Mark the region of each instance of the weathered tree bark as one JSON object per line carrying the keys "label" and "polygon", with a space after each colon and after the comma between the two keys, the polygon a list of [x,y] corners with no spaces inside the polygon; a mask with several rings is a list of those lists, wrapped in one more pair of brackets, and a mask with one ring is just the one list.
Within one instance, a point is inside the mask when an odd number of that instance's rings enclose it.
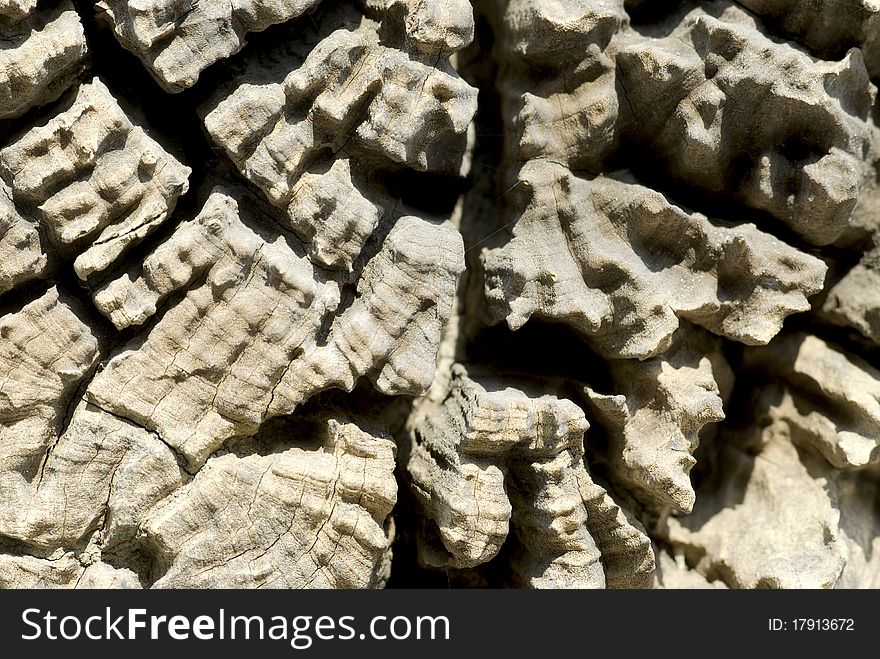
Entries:
{"label": "weathered tree bark", "polygon": [[545,588],[866,587],[880,584],[880,149],[880,7],[872,0],[839,2],[694,0],[657,4],[636,0],[255,0],[233,4],[210,0],[0,0],[0,587],[373,587],[427,584]]}

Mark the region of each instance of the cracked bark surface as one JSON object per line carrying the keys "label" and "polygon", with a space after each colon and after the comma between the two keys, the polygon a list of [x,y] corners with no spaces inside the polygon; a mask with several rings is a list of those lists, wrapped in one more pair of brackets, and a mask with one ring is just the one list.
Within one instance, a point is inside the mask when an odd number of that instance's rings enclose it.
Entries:
{"label": "cracked bark surface", "polygon": [[655,7],[633,0],[308,0],[226,3],[210,0],[0,0],[0,588],[367,588],[403,586],[565,588],[860,588],[880,585],[880,274],[879,10],[873,0],[839,2],[691,0]]}

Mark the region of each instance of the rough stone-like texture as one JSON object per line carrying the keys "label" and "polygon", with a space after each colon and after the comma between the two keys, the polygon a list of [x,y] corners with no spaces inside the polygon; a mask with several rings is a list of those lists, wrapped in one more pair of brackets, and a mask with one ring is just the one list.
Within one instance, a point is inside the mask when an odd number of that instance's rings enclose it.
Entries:
{"label": "rough stone-like texture", "polygon": [[824,318],[834,324],[853,328],[875,344],[880,344],[880,259],[880,250],[873,248],[865,252],[860,261],[843,276],[830,290],[822,308]]}
{"label": "rough stone-like texture", "polygon": [[694,331],[683,334],[663,357],[646,360],[617,360],[610,366],[615,394],[601,394],[586,386],[585,394],[596,416],[607,428],[609,435],[608,461],[613,473],[622,486],[630,490],[647,505],[662,508],[672,507],[687,513],[693,509],[695,496],[688,474],[696,462],[693,454],[699,444],[699,433],[706,424],[723,420],[722,389],[728,394],[733,382],[730,368],[720,351],[720,343]]}
{"label": "rough stone-like texture", "polygon": [[40,524],[29,517],[27,502],[32,491],[38,488],[44,473],[45,461],[63,426],[68,408],[81,381],[91,373],[98,359],[98,342],[90,328],[78,318],[76,308],[68,297],[51,288],[38,298],[22,307],[19,312],[5,315],[0,321],[0,368],[3,374],[0,395],[0,494],[0,535],[39,545],[41,526],[50,525],[52,533],[64,533],[64,529],[56,527],[59,500],[51,500],[52,513]]}
{"label": "rough stone-like texture", "polygon": [[246,33],[264,30],[270,26],[302,15],[319,4],[321,0],[303,0],[249,1],[238,4],[212,0],[149,0],[135,3],[128,0],[107,0],[96,3],[104,16],[112,25],[121,44],[139,57],[165,89],[172,92],[178,92],[195,84],[201,72],[210,65],[237,52],[244,45]]}
{"label": "rough stone-like texture", "polygon": [[720,579],[732,587],[815,588],[877,588],[877,557],[878,537],[877,484],[851,473],[837,471],[817,455],[797,449],[791,442],[792,435],[784,420],[777,420],[764,430],[759,449],[738,446],[735,439],[722,451],[718,471],[725,476],[711,482],[697,494],[701,503],[691,517],[669,520],[668,540],[688,557],[697,570],[711,580]]}
{"label": "rough stone-like texture", "polygon": [[880,587],[880,103],[880,8],[875,0],[694,0],[660,3],[647,0],[248,0],[105,0],[95,3],[0,1],[0,587],[104,588],[621,587],[685,588]]}
{"label": "rough stone-like texture", "polygon": [[680,19],[668,36],[657,40],[641,38],[621,44],[617,60],[627,134],[648,146],[669,173],[710,194],[726,194],[784,223],[809,242],[820,245],[831,243],[841,235],[857,202],[864,171],[861,157],[872,135],[866,123],[877,93],[869,83],[862,53],[853,49],[839,62],[817,61],[786,44],[778,44],[759,32],[750,16],[728,3],[712,12],[696,9]]}
{"label": "rough stone-like texture", "polygon": [[0,3],[0,87],[0,121],[22,115],[29,109],[55,100],[73,83],[84,70],[87,48],[83,25],[69,0],[58,3],[53,8],[37,10],[36,2],[19,2],[13,0]]}
{"label": "rough stone-like texture", "polygon": [[413,427],[406,470],[427,517],[435,522],[452,567],[472,567],[495,557],[512,527],[520,545],[513,565],[521,582],[532,587],[635,587],[649,578],[654,561],[648,540],[640,529],[632,525],[604,489],[593,481],[583,464],[584,431],[589,427],[581,410],[573,402],[550,395],[537,397],[491,379],[482,382],[471,378],[464,366],[455,365],[448,395],[442,405],[425,406]]}
{"label": "rough stone-like texture", "polygon": [[367,241],[376,229],[385,210],[368,199],[356,184],[350,159],[341,158],[334,161],[329,170],[323,173],[305,173],[292,188],[290,203],[287,208],[287,225],[308,243],[310,259],[320,265],[335,269],[339,268],[351,271]]}
{"label": "rough stone-like texture", "polygon": [[796,0],[740,0],[740,4],[767,18],[769,24],[774,28],[804,44],[820,55],[834,59],[851,47],[861,47],[869,73],[874,77],[880,76],[880,6],[873,0]]}
{"label": "rough stone-like texture", "polygon": [[135,589],[141,587],[137,575],[128,569],[116,569],[104,563],[94,563],[83,566],[70,554],[64,554],[57,558],[43,559],[27,556],[18,556],[0,555],[0,588],[32,588],[36,589],[59,588]]}
{"label": "rough stone-like texture", "polygon": [[767,384],[751,393],[749,406],[755,416],[724,436],[713,475],[697,492],[697,504],[691,517],[668,519],[667,539],[701,573],[711,580],[720,579],[731,587],[856,588],[876,587],[878,573],[875,552],[878,542],[877,480],[864,467],[876,459],[876,393],[877,371],[856,357],[849,356],[812,335],[800,334],[774,341],[765,352],[750,348],[744,366],[768,376]]}
{"label": "rough stone-like texture", "polygon": [[107,268],[131,246],[144,238],[166,219],[178,197],[188,189],[189,168],[180,164],[140,128],[132,124],[103,83],[96,79],[80,88],[72,106],[42,126],[35,128],[0,151],[0,174],[12,190],[14,201],[38,219],[48,235],[49,242],[58,252],[77,254],[72,266],[82,280]]}
{"label": "rough stone-like texture", "polygon": [[516,163],[538,158],[547,158],[573,168],[596,169],[616,146],[619,101],[615,89],[615,61],[604,51],[614,33],[627,21],[622,2],[615,0],[573,0],[569,2],[536,2],[532,0],[497,0],[493,7],[494,28],[497,34],[496,56],[500,61],[497,86],[501,95],[503,115],[510,124],[505,146],[508,157]]}
{"label": "rough stone-like texture", "polygon": [[[449,57],[471,41],[474,27],[469,4],[459,1],[432,9],[433,3],[396,1],[377,16],[380,22],[364,18],[356,27],[334,29],[332,20],[307,37],[311,47],[296,67],[277,65],[278,54],[247,68],[236,84],[204,108],[206,131],[246,178],[262,190],[273,205],[284,209],[283,224],[294,231],[308,246],[309,257],[320,267],[352,271],[369,238],[383,219],[392,221],[399,204],[377,180],[377,170],[403,168],[450,174],[462,172],[466,167],[467,132],[476,111],[477,91],[460,78],[449,63]],[[355,23],[350,10],[338,20]],[[288,53],[289,61],[301,59]]]}
{"label": "rough stone-like texture", "polygon": [[0,455],[0,534],[40,550],[50,551],[74,545],[99,526],[108,546],[132,539],[140,514],[181,482],[180,471],[171,451],[148,432],[81,402],[74,408],[78,386],[91,374],[97,362],[97,340],[91,329],[76,317],[80,309],[54,288],[1,321],[3,371]]}
{"label": "rough stone-like texture", "polygon": [[[815,319],[851,327],[873,340],[872,251],[852,270],[865,248],[877,243],[875,88],[869,79],[875,72],[868,31],[874,6],[842,11],[833,18],[816,19],[821,10],[803,3],[755,3],[758,13],[787,14],[786,22],[760,22],[732,2],[671,3],[665,9],[638,2],[479,2],[495,34],[491,67],[475,55],[468,65],[497,91],[503,136],[474,158],[501,157],[494,175],[495,203],[481,200],[492,185],[470,193],[474,229],[466,233],[466,246],[479,249],[463,315],[466,334],[454,337],[465,362],[474,341],[478,364],[493,354],[492,340],[511,332],[557,340],[559,323],[574,331],[563,347],[544,346],[539,353],[557,357],[548,368],[577,390],[590,424],[585,457],[627,510],[639,517],[676,559],[660,554],[657,587],[746,587],[851,586],[872,583],[876,469],[875,367],[849,351],[865,345],[838,331],[843,349],[792,332],[773,342],[785,323],[801,324],[797,315],[812,312],[811,297],[821,294]],[[565,366],[565,352],[580,338],[594,360]],[[815,56],[774,35],[814,32],[808,43]],[[503,363],[522,372],[541,360],[512,354]],[[448,493],[425,504],[430,515],[452,498]],[[511,562],[516,575],[518,551],[508,550]],[[484,329],[503,320],[506,329]],[[770,424],[762,444],[754,440]],[[520,350],[529,345],[509,339]]]}
{"label": "rough stone-like texture", "polygon": [[0,7],[0,15],[4,20],[4,22],[13,24],[26,18],[32,12],[36,9],[37,4],[37,0],[4,0]]}
{"label": "rough stone-like texture", "polygon": [[47,255],[44,253],[37,225],[26,218],[15,207],[10,198],[10,190],[0,178],[0,293],[4,293],[20,284],[38,277],[45,272],[48,261]]}
{"label": "rough stone-like texture", "polygon": [[498,239],[503,245],[483,249],[486,295],[490,322],[505,319],[511,329],[518,329],[533,316],[563,322],[588,337],[597,350],[610,357],[647,358],[667,350],[681,317],[721,335],[748,344],[764,344],[778,332],[786,315],[809,309],[807,297],[821,290],[825,267],[820,261],[789,246],[748,224],[733,228],[713,225],[705,216],[690,213],[670,203],[663,195],[639,185],[612,178],[583,179],[557,164],[537,159],[524,166],[517,177],[518,189],[509,195],[517,211],[510,235]]}
{"label": "rough stone-like texture", "polygon": [[784,419],[793,442],[812,447],[836,468],[861,467],[880,461],[880,371],[859,358],[848,354],[811,335],[790,335],[773,343],[770,350],[762,353],[750,352],[745,362],[746,367],[759,368],[774,378],[780,385],[772,394],[773,400],[769,413],[771,417]]}
{"label": "rough stone-like texture", "polygon": [[834,506],[821,478],[814,478],[799,458],[798,450],[783,436],[774,436],[755,457],[733,446],[722,448],[719,469],[725,476],[717,491],[698,493],[707,499],[691,516],[683,519],[670,518],[669,541],[682,549],[699,571],[710,579],[722,579],[733,588],[829,588],[837,582],[845,565],[844,551],[838,529],[840,513]]}
{"label": "rough stone-like texture", "polygon": [[339,302],[339,290],[333,282],[318,282],[310,262],[296,255],[282,236],[266,234],[241,222],[237,201],[219,189],[213,193],[196,219],[180,224],[174,234],[146,259],[140,270],[114,281],[96,295],[96,302],[118,326],[141,322],[155,312],[157,303],[170,293],[183,292],[151,328],[118,352],[90,384],[86,396],[92,403],[154,431],[194,466],[199,466],[229,438],[254,434],[265,417],[279,379],[299,353],[313,350],[322,321]]}
{"label": "rough stone-like texture", "polygon": [[687,566],[683,555],[673,556],[662,550],[657,552],[657,563],[655,573],[655,581],[654,588],[663,589],[708,589],[712,588],[721,589],[727,588],[721,581],[708,581],[703,575]]}
{"label": "rough stone-like texture", "polygon": [[[20,482],[4,490],[15,498],[3,501],[9,508],[8,536],[18,538],[37,549],[48,551],[75,545],[95,531],[99,531],[99,539],[105,549],[116,550],[135,541],[141,517],[148,509],[183,483],[185,474],[179,467],[174,453],[153,434],[83,401],[77,405],[67,428],[46,453],[38,475],[30,483]],[[57,524],[59,504],[63,511],[63,523]]]}
{"label": "rough stone-like texture", "polygon": [[[274,587],[359,588],[381,585],[388,575],[383,572],[390,547],[389,516],[396,499],[396,483],[393,475],[395,446],[390,439],[372,436],[354,424],[331,419],[322,420],[317,431],[318,446],[309,450],[293,448],[268,455],[225,455],[211,459],[188,485],[149,512],[141,524],[148,544],[153,547],[164,574],[154,587],[215,587],[238,588]],[[286,437],[287,441],[304,438]]]}
{"label": "rough stone-like texture", "polygon": [[384,394],[422,394],[431,384],[440,336],[441,319],[448,316],[463,258],[460,238],[451,226],[406,216],[397,222],[377,255],[366,265],[358,284],[357,299],[333,317],[340,302],[340,287],[294,251],[283,235],[263,233],[241,221],[237,201],[227,193],[217,189],[196,219],[180,225],[174,235],[146,259],[140,272],[113,281],[96,294],[96,304],[119,327],[144,321],[167,294],[183,289],[187,292],[148,332],[120,351],[92,381],[86,394],[92,403],[153,430],[184,456],[190,465],[199,466],[229,438],[253,435],[267,418],[289,413],[314,394],[333,387],[349,390],[366,374]]}
{"label": "rough stone-like texture", "polygon": [[302,63],[278,84],[263,85],[244,83],[205,117],[207,130],[249,179],[262,188],[274,203],[281,204],[291,198],[293,185],[323,149],[339,151],[349,143],[394,161],[421,170],[431,169],[456,172],[461,166],[465,133],[476,110],[476,91],[436,57],[429,64],[410,57],[407,52],[381,45],[378,27],[367,23],[356,31],[338,30],[319,42]]}

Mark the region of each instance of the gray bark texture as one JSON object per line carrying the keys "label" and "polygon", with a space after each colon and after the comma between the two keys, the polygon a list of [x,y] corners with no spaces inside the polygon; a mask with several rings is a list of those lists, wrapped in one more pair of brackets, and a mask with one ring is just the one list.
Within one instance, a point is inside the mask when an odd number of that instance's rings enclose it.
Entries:
{"label": "gray bark texture", "polygon": [[875,0],[263,0],[0,0],[0,588],[365,588],[413,586],[559,588],[880,588],[880,129],[880,4]]}

